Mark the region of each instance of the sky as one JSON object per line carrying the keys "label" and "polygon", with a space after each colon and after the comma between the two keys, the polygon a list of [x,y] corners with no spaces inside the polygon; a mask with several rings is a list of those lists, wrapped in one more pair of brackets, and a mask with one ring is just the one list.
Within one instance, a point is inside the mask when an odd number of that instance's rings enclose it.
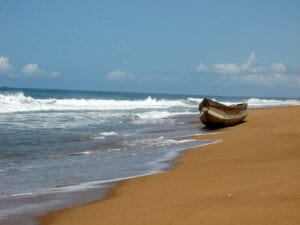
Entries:
{"label": "sky", "polygon": [[0,1],[0,86],[39,88],[138,92],[238,96],[295,97],[300,97],[300,0],[268,1],[239,1],[151,0],[120,1],[114,0],[83,0],[79,1],[73,0],[34,0],[14,0]]}

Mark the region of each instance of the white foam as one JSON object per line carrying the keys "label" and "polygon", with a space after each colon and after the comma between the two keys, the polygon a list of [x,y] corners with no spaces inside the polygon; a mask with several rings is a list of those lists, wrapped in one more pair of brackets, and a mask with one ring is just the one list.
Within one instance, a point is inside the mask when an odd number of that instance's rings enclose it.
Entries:
{"label": "white foam", "polygon": [[106,138],[105,137],[101,135],[96,135],[98,136],[94,136],[90,139],[99,140],[105,140]]}
{"label": "white foam", "polygon": [[104,140],[107,138],[105,137],[111,136],[115,136],[120,135],[116,132],[113,131],[109,132],[103,132],[98,134],[98,135],[91,137],[92,139],[97,140]]}
{"label": "white foam", "polygon": [[[17,93],[0,93],[0,113],[22,112],[33,111],[67,111],[65,110],[74,111],[97,111],[114,110],[119,111],[139,109],[152,109],[152,111],[144,114],[137,114],[137,116],[143,119],[147,119],[147,117],[156,118],[161,118],[173,115],[178,115],[178,112],[163,112],[156,110],[155,112],[153,109],[158,109],[183,108],[189,111],[196,108],[199,103],[204,99],[200,98],[193,98],[169,100],[167,99],[157,99],[150,96],[144,99],[138,100],[126,100],[104,99],[57,99],[53,98],[43,99],[36,99],[29,96],[25,96],[21,91]],[[264,107],[277,106],[300,105],[300,100],[294,99],[288,99],[284,100],[274,99],[249,98],[244,101],[248,103],[249,107]],[[223,101],[222,103],[229,105],[239,103],[236,101]]]}
{"label": "white foam", "polygon": [[230,105],[242,103],[247,103],[249,108],[260,108],[267,107],[284,106],[291,106],[300,105],[300,100],[294,99],[279,100],[275,99],[266,99],[254,98],[250,98],[243,101],[221,101],[220,103],[227,105]]}
{"label": "white foam", "polygon": [[195,114],[193,113],[188,111],[182,112],[177,112],[159,111],[147,111],[149,112],[137,113],[134,116],[134,123],[138,124],[149,123],[161,123],[165,122],[164,119],[170,119],[170,117],[174,116],[190,114]]}
{"label": "white foam", "polygon": [[5,196],[0,196],[0,200],[2,198],[17,197],[20,197],[32,195],[37,194],[37,192],[26,192],[22,193],[13,194]]}
{"label": "white foam", "polygon": [[195,139],[185,139],[181,140],[171,139],[167,139],[163,136],[159,136],[161,137],[149,138],[141,139],[137,139],[129,141],[124,141],[123,143],[124,145],[133,147],[138,146],[141,148],[156,147],[164,147],[172,145],[182,144],[184,143],[196,141]]}
{"label": "white foam", "polygon": [[142,109],[146,109],[150,108],[159,109],[175,107],[191,107],[182,100],[170,100],[162,99],[158,100],[150,96],[145,99],[141,100],[125,100],[103,99],[56,99],[52,98],[48,99],[36,99],[25,95],[21,92],[17,93],[9,94],[0,94],[0,113],[20,112],[33,111],[49,111],[54,110],[58,111],[67,110],[109,110],[123,110]]}
{"label": "white foam", "polygon": [[270,99],[263,99],[255,98],[251,98],[247,100],[248,105],[251,107],[257,107],[274,106],[285,106],[300,105],[300,101],[295,99],[280,100]]}
{"label": "white foam", "polygon": [[114,136],[118,135],[118,133],[113,131],[109,132],[102,132],[101,134],[104,136]]}
{"label": "white foam", "polygon": [[187,98],[187,101],[193,103],[200,104],[200,102],[204,99],[202,98]]}
{"label": "white foam", "polygon": [[92,151],[82,151],[84,152],[80,152],[77,154],[85,155],[93,153]]}

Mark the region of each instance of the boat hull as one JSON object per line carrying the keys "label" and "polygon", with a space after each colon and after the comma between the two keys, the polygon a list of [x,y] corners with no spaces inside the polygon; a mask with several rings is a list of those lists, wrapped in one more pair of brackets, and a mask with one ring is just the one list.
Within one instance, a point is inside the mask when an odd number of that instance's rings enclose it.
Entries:
{"label": "boat hull", "polygon": [[247,104],[241,104],[229,106],[224,105],[209,99],[204,99],[202,103],[201,102],[199,106],[200,114],[200,119],[202,123],[208,127],[217,127],[232,126],[242,122],[247,116],[248,115],[247,108]]}

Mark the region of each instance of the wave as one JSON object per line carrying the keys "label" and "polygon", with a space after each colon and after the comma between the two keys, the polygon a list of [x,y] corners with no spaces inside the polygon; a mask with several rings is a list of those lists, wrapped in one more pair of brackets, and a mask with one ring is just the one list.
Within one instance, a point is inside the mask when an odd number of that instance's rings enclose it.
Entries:
{"label": "wave", "polygon": [[198,104],[204,99],[202,98],[187,98],[187,101],[191,103],[195,103]]}
{"label": "wave", "polygon": [[[266,107],[279,106],[287,106],[300,105],[300,100],[294,99],[281,99],[283,100],[275,99],[268,99],[254,98],[250,98],[242,101],[219,101],[222,103],[226,105],[229,105],[241,103],[247,103],[250,108]],[[188,102],[200,104],[200,102],[204,99],[202,98],[188,98],[187,100]],[[215,100],[217,99],[212,99]]]}
{"label": "wave", "polygon": [[16,93],[0,94],[0,113],[22,112],[31,111],[46,111],[81,110],[121,110],[144,109],[153,108],[157,109],[161,109],[175,107],[190,107],[189,104],[181,100],[175,100],[157,99],[150,96],[145,99],[139,100],[126,100],[104,99],[57,99],[53,98],[47,99],[36,99],[29,96],[25,96],[22,92]]}
{"label": "wave", "polygon": [[251,98],[247,100],[248,105],[251,107],[256,107],[273,106],[285,106],[300,105],[300,101],[295,99],[280,100],[270,99],[263,99],[255,98]]}
{"label": "wave", "polygon": [[173,116],[185,115],[190,114],[195,114],[192,112],[187,111],[181,112],[177,112],[159,111],[147,111],[149,112],[137,113],[135,114],[133,119],[133,123],[136,124],[153,123],[155,124],[164,123],[166,119],[169,119],[169,121],[172,117]]}
{"label": "wave", "polygon": [[105,137],[112,136],[118,136],[119,134],[119,133],[112,131],[108,132],[104,132],[100,133],[97,135],[90,137],[94,140],[104,140],[107,138]]}
{"label": "wave", "polygon": [[116,132],[112,131],[108,132],[102,132],[101,134],[104,136],[113,136],[120,135]]}
{"label": "wave", "polygon": [[[138,100],[127,100],[105,99],[86,99],[82,98],[62,99],[51,98],[45,99],[37,99],[29,96],[25,96],[23,92],[16,93],[0,93],[0,113],[24,112],[35,111],[100,111],[117,110],[119,111],[141,109],[169,109],[184,108],[188,110],[197,109],[197,105],[204,99],[202,98],[172,99],[157,99],[150,96],[144,99]],[[277,106],[300,105],[300,100],[292,99],[272,99],[250,98],[243,101],[248,103],[249,107],[264,107]],[[221,101],[222,103],[230,105],[238,103],[238,101]],[[151,114],[152,118],[156,118],[155,112]],[[158,116],[161,118],[162,113]],[[145,118],[148,115],[144,115]]]}
{"label": "wave", "polygon": [[71,156],[75,156],[88,155],[94,153],[93,151],[84,151],[80,152],[77,152],[69,154]]}
{"label": "wave", "polygon": [[182,144],[190,142],[194,142],[197,140],[193,139],[187,139],[179,140],[168,138],[163,137],[165,136],[159,136],[161,137],[148,138],[144,138],[132,140],[127,140],[122,143],[125,146],[134,147],[145,148],[160,147],[164,147],[172,145]]}

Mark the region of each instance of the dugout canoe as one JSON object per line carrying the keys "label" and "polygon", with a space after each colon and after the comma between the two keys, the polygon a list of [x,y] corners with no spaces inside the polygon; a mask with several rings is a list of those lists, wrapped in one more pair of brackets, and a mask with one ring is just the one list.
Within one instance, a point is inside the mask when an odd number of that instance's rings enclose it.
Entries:
{"label": "dugout canoe", "polygon": [[245,103],[230,105],[229,106],[225,105],[213,100],[205,98],[199,105],[200,117],[201,122],[208,127],[217,127],[232,126],[242,122],[246,117],[248,115],[247,108],[247,104]]}

